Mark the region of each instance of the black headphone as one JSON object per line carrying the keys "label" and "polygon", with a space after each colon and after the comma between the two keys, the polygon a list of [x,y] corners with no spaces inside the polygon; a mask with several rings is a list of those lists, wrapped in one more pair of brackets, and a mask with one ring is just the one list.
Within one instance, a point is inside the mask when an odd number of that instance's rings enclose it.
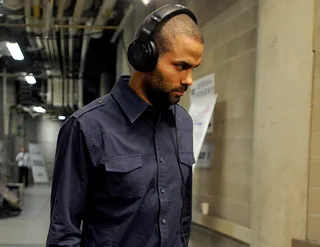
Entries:
{"label": "black headphone", "polygon": [[158,58],[158,51],[155,43],[151,38],[154,31],[157,26],[161,22],[180,14],[187,14],[197,25],[197,19],[195,15],[187,8],[179,4],[167,4],[148,15],[141,24],[137,34],[137,36],[129,46],[127,52],[128,60],[132,67],[136,70],[142,72],[149,72],[153,70],[157,64]]}

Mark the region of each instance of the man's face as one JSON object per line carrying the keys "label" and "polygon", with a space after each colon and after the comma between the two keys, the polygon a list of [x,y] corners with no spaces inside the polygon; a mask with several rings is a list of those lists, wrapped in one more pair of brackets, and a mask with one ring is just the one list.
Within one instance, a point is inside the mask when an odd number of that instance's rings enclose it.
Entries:
{"label": "man's face", "polygon": [[171,49],[160,57],[156,68],[154,71],[145,75],[143,87],[146,95],[151,104],[159,108],[166,108],[170,105],[177,104],[184,93],[193,82],[192,73],[194,68],[200,65],[202,55],[204,48],[203,44],[187,36],[175,37],[175,40],[171,40],[173,44]]}

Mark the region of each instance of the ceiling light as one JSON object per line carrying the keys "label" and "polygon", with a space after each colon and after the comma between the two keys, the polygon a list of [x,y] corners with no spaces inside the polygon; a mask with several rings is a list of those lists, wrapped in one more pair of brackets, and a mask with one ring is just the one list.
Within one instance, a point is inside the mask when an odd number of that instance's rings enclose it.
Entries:
{"label": "ceiling light", "polygon": [[46,113],[46,110],[42,107],[41,106],[37,107],[35,107],[37,106],[33,107],[33,110],[38,113]]}
{"label": "ceiling light", "polygon": [[19,43],[13,42],[15,43],[7,42],[7,47],[10,52],[12,57],[14,58],[12,59],[19,60],[23,60],[24,58],[24,57],[18,44]]}
{"label": "ceiling light", "polygon": [[61,115],[57,117],[59,118],[58,119],[63,121],[64,119],[65,121],[66,117]]}
{"label": "ceiling light", "polygon": [[36,83],[36,81],[35,77],[31,74],[26,76],[25,75],[25,80],[26,80],[28,84],[32,85]]}
{"label": "ceiling light", "polygon": [[144,5],[148,5],[149,4],[151,0],[141,0]]}

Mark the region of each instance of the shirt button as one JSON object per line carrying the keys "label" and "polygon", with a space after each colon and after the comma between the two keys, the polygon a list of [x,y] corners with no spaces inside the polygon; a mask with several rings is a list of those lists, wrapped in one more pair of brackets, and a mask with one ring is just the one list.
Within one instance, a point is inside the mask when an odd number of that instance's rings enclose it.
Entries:
{"label": "shirt button", "polygon": [[159,159],[160,163],[163,163],[163,159],[161,158]]}
{"label": "shirt button", "polygon": [[166,224],[166,219],[163,219],[161,220],[162,224]]}
{"label": "shirt button", "polygon": [[161,193],[164,193],[165,191],[165,189],[161,189]]}

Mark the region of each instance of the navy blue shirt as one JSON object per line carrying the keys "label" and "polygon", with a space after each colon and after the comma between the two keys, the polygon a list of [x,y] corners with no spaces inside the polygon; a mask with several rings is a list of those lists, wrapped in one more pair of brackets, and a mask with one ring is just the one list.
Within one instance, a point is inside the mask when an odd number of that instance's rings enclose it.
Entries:
{"label": "navy blue shirt", "polygon": [[188,243],[190,232],[192,205],[192,166],[195,162],[193,152],[193,125],[192,120],[188,113],[179,105],[172,106],[165,111],[160,112],[156,111],[136,94],[128,85],[129,76],[122,76],[115,85],[111,93],[94,101],[75,112],[63,125],[58,136],[51,197],[51,215],[47,246],[123,247],[184,247],[183,235]]}

